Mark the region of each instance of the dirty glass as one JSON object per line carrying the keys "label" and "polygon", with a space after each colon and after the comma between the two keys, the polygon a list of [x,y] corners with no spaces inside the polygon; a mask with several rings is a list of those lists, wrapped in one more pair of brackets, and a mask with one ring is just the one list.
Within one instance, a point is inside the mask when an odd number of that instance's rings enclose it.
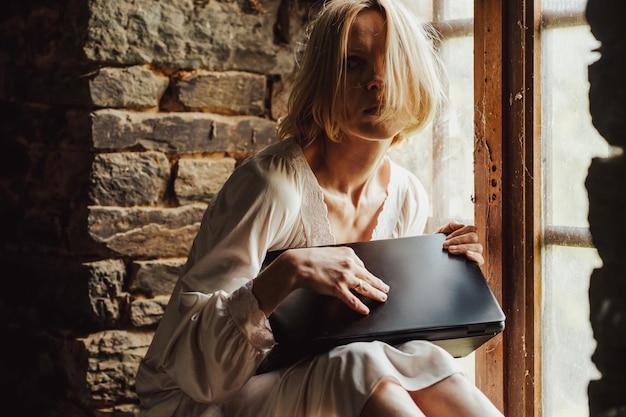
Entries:
{"label": "dirty glass", "polygon": [[[542,124],[541,133],[543,164],[543,230],[565,227],[578,232],[587,230],[588,199],[584,183],[592,157],[608,155],[611,151],[606,143],[593,128],[588,106],[588,66],[599,57],[594,50],[598,45],[584,19],[585,0],[542,0],[541,63]],[[589,319],[588,293],[590,276],[594,268],[602,265],[594,247],[573,247],[549,241],[543,250],[542,305],[542,327],[543,417],[589,417],[587,390],[589,381],[598,377],[598,372],[591,360],[595,345]]]}

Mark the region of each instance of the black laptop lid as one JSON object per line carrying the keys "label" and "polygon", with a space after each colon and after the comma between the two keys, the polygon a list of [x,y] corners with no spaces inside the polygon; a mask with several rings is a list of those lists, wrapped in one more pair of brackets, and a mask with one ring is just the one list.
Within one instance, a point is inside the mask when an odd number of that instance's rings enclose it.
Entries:
{"label": "black laptop lid", "polygon": [[[430,340],[437,342],[457,357],[466,355],[504,329],[505,316],[477,264],[468,260],[463,256],[451,255],[441,248],[446,235],[440,234],[353,243],[344,246],[350,246],[363,261],[368,270],[391,286],[387,302],[381,303],[359,296],[370,309],[370,314],[366,316],[356,313],[335,297],[321,295],[307,289],[299,289],[291,293],[278,307],[269,318],[276,341],[283,350],[309,351],[314,352],[356,341],[382,340],[394,344],[414,339]],[[275,257],[277,253],[268,256],[268,262]]]}

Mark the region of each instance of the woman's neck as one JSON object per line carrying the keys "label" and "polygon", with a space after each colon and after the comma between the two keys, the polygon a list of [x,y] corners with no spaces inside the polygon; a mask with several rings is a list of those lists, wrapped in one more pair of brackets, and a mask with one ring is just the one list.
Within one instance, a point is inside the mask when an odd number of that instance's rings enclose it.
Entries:
{"label": "woman's neck", "polygon": [[353,205],[357,207],[362,197],[367,194],[368,186],[372,181],[379,182],[383,160],[390,145],[391,141],[368,141],[360,139],[353,141],[346,139],[339,143],[327,140],[318,140],[304,150],[305,156],[320,185],[325,192],[335,194],[342,194],[351,199]]}

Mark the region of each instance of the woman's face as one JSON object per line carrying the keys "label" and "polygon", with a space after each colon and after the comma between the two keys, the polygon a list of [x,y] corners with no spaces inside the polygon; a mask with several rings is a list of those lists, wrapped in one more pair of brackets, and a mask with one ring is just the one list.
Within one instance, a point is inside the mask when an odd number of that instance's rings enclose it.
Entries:
{"label": "woman's face", "polygon": [[373,10],[365,10],[358,14],[349,32],[346,67],[346,94],[343,100],[345,112],[345,118],[340,127],[343,134],[350,138],[359,138],[369,140],[381,140],[390,139],[400,132],[407,122],[405,118],[400,116],[384,122],[380,119],[380,107],[383,103],[384,97],[383,90],[385,85],[384,78],[384,62],[386,43],[386,24],[383,16],[380,12]]}

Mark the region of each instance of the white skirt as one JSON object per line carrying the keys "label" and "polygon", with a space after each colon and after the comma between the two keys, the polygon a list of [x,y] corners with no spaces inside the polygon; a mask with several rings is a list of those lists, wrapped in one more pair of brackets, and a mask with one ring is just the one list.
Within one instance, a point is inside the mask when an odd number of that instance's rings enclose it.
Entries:
{"label": "white skirt", "polygon": [[416,391],[430,386],[455,373],[462,372],[460,366],[448,352],[429,342],[421,341],[411,341],[396,347],[380,342],[360,342],[338,347],[326,353],[296,364],[288,368],[255,376],[247,383],[237,396],[222,406],[223,417],[358,417],[369,397],[381,381],[388,378],[394,379],[408,391]]}

